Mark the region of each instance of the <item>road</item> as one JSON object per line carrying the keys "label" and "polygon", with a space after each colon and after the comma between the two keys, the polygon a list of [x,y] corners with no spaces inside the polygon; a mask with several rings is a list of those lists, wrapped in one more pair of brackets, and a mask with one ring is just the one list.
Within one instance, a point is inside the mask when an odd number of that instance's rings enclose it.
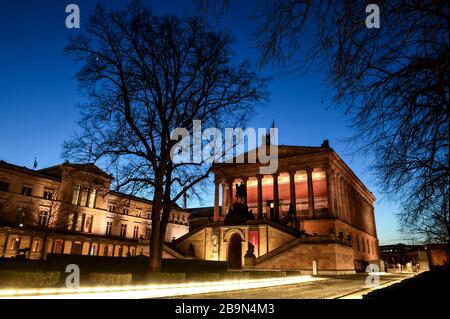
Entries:
{"label": "road", "polygon": [[[366,282],[367,274],[355,274],[357,275],[335,276],[322,277],[324,280],[272,287],[259,288],[236,291],[221,292],[180,296],[174,298],[195,299],[199,298],[204,299],[324,299],[347,298],[361,298],[363,294],[368,293],[371,289],[366,286]],[[403,274],[385,274],[380,276],[380,284],[379,288],[387,286],[413,276],[413,274]]]}

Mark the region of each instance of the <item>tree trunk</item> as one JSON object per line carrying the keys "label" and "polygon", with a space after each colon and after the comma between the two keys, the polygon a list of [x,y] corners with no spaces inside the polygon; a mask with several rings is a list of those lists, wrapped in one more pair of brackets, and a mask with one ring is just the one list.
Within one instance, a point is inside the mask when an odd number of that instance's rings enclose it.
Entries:
{"label": "tree trunk", "polygon": [[161,235],[160,237],[161,229],[161,213],[163,198],[163,179],[160,174],[160,177],[155,177],[155,192],[153,197],[152,216],[151,218],[152,222],[151,228],[150,247],[150,260],[149,260],[151,272],[160,272],[161,266],[162,246]]}

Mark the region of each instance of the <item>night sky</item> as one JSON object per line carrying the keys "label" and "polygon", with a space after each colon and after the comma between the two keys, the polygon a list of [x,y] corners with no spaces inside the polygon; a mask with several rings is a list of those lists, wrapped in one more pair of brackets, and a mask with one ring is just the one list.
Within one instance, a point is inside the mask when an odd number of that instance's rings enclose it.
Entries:
{"label": "night sky", "polygon": [[[82,32],[87,18],[96,5],[97,1],[31,1],[0,1],[0,160],[31,168],[36,156],[39,168],[61,163],[61,144],[78,130],[79,111],[76,106],[85,98],[78,89],[74,76],[78,68],[69,56],[63,55],[63,48],[68,42],[67,36]],[[322,74],[315,69],[302,78],[284,74],[270,67],[266,67],[261,74],[274,77],[269,87],[271,95],[268,105],[259,109],[257,116],[248,125],[252,127],[269,127],[274,119],[279,130],[279,143],[289,145],[319,146],[324,139],[329,139],[331,147],[340,155],[377,198],[375,209],[378,235],[381,244],[395,243],[401,240],[395,215],[398,210],[397,204],[388,201],[373,182],[374,178],[366,168],[371,159],[362,154],[358,156],[349,154],[345,139],[351,136],[353,132],[348,126],[347,118],[338,110],[331,106],[328,96],[329,88],[324,85]],[[232,1],[230,8],[217,24],[216,16],[210,15],[210,23],[216,27],[229,29],[236,42],[234,48],[237,60],[248,59],[253,60],[259,55],[249,39],[251,32],[255,30],[255,22],[247,18],[254,12],[253,1]],[[179,14],[192,12],[194,7],[190,1],[148,1],[144,2],[151,6],[156,14]],[[81,12],[81,29],[67,29],[65,25],[65,6],[71,3],[78,4]],[[213,206],[213,199],[210,193],[201,205]],[[120,1],[109,1],[106,6],[122,7],[124,3]],[[189,203],[192,207],[198,203]]]}

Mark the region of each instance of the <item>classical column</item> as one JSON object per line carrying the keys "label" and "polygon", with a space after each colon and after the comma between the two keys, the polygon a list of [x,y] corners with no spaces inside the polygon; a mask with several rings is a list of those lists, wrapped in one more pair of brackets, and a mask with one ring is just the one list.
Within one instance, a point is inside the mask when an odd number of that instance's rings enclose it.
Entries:
{"label": "classical column", "polygon": [[307,176],[308,194],[308,199],[309,209],[309,213],[313,215],[315,214],[314,201],[313,186],[312,177],[312,173],[313,169],[311,168],[309,168],[305,171],[307,172]]}
{"label": "classical column", "polygon": [[222,206],[221,215],[224,216],[227,214],[227,200],[226,193],[227,195],[226,188],[226,183],[224,182],[221,183],[222,189]]}
{"label": "classical column", "polygon": [[257,175],[257,207],[258,213],[257,211],[258,217],[258,219],[262,219],[263,218],[262,201],[262,180],[263,176],[261,175]]}
{"label": "classical column", "polygon": [[228,190],[227,188],[228,194],[227,198],[228,206],[228,210],[232,207],[233,201],[233,178],[228,178],[227,182]]}
{"label": "classical column", "polygon": [[290,187],[290,210],[294,212],[296,215],[296,201],[295,182],[295,171],[291,171],[290,173],[289,171]]}
{"label": "classical column", "polygon": [[247,204],[247,185],[248,177],[242,177],[242,180],[245,190],[246,197],[245,195],[243,202],[246,206]]}
{"label": "classical column", "polygon": [[214,221],[218,221],[219,219],[219,188],[220,182],[216,178],[215,183],[214,201],[214,215],[213,219]]}
{"label": "classical column", "polygon": [[329,167],[326,171],[326,181],[327,193],[327,197],[328,215],[332,217],[336,216],[335,215],[334,200],[334,189],[332,179],[333,181],[334,175],[334,171],[330,168]]}
{"label": "classical column", "polygon": [[277,173],[276,173],[272,175],[273,177],[273,187],[274,205],[274,214],[273,219],[277,221],[279,220],[279,199],[278,182],[278,178],[279,174]]}

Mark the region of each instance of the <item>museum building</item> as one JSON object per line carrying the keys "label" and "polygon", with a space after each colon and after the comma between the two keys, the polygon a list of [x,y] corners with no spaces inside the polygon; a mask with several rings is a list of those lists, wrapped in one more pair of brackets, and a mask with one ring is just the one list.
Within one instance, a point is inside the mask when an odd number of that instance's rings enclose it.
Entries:
{"label": "museum building", "polygon": [[[45,259],[48,254],[65,254],[122,257],[138,255],[149,255],[149,241],[151,229],[151,219],[152,201],[109,190],[113,177],[93,164],[74,164],[66,162],[60,165],[42,169],[34,170],[0,161],[0,257],[14,257],[21,256],[28,259]],[[165,239],[169,242],[189,232],[189,211],[176,206],[171,213]],[[162,258],[182,257],[165,244]]]}
{"label": "museum building", "polygon": [[[271,175],[263,175],[259,174],[261,163],[215,163],[213,169],[215,175],[214,194],[214,207],[210,208],[211,216],[207,218],[207,208],[192,209],[190,221],[195,227],[188,233],[172,242],[177,249],[198,259],[227,261],[230,269],[267,270],[295,270],[307,274],[349,274],[364,270],[369,263],[379,264],[379,251],[374,212],[374,196],[325,140],[320,147],[287,146],[278,145],[278,171]],[[195,212],[201,212],[198,217]]]}

